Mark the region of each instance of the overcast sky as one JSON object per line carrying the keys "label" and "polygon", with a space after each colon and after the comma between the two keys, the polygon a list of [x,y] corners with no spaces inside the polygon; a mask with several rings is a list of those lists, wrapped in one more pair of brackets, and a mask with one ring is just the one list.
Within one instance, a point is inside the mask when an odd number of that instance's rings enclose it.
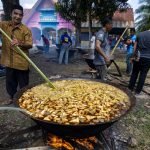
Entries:
{"label": "overcast sky", "polygon": [[[36,0],[20,0],[20,4],[25,8],[32,8],[32,7],[35,3],[36,2],[38,1]],[[2,5],[1,0],[0,1],[0,7],[2,10]]]}
{"label": "overcast sky", "polygon": [[[38,1],[36,0],[20,0],[20,4],[25,8],[32,8],[32,7],[35,3],[36,2]],[[138,7],[138,1],[140,0],[130,0],[128,1],[131,6],[132,6],[134,10]],[[1,0],[0,1],[0,7],[2,10],[2,5]]]}

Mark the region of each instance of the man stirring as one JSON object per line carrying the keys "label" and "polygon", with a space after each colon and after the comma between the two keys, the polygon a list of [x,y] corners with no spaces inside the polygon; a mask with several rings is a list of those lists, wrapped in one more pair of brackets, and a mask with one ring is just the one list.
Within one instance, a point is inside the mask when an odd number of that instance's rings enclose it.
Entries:
{"label": "man stirring", "polygon": [[29,65],[28,61],[17,52],[15,51],[15,47],[18,46],[22,49],[24,53],[28,55],[29,53],[28,49],[32,48],[32,36],[31,32],[25,25],[21,23],[23,16],[23,7],[19,5],[14,5],[12,9],[12,13],[11,14],[12,20],[10,21],[4,21],[0,22],[0,27],[12,40],[12,42],[9,42],[7,38],[3,35],[2,36],[2,45],[1,64],[5,66],[6,66],[6,87],[7,91],[10,96],[10,101],[7,103],[11,104],[13,102],[13,98],[17,90],[18,84],[19,86],[19,88],[23,88],[24,86],[28,85],[29,81]]}

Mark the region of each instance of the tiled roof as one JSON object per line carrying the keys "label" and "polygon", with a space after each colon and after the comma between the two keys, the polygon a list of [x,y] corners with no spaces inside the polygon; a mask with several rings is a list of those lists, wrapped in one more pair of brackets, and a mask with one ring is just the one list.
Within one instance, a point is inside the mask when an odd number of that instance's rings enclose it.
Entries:
{"label": "tiled roof", "polygon": [[116,21],[134,21],[134,18],[133,9],[131,8],[123,12],[117,11],[114,13],[113,20]]}
{"label": "tiled roof", "polygon": [[31,9],[24,9],[24,15],[23,20],[26,20],[30,14]]}
{"label": "tiled roof", "polygon": [[[31,10],[30,8],[30,12],[29,10],[25,15],[24,13],[23,21],[24,23],[28,23],[27,22],[34,13],[35,11],[36,13],[36,9],[42,1],[43,0],[38,0],[32,8]],[[24,11],[26,11],[25,9]]]}

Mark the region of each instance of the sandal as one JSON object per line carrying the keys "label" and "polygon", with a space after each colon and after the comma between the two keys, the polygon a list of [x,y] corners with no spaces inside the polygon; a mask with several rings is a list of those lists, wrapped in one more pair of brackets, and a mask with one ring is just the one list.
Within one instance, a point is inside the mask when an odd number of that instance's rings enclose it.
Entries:
{"label": "sandal", "polygon": [[88,72],[92,73],[96,73],[98,71],[93,69]]}

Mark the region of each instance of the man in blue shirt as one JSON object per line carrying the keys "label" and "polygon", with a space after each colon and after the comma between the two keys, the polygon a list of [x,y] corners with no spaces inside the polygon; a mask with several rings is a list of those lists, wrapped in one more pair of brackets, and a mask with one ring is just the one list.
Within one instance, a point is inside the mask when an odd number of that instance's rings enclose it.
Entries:
{"label": "man in blue shirt", "polygon": [[135,29],[131,29],[130,31],[130,35],[126,42],[127,46],[127,50],[126,61],[127,66],[126,69],[126,73],[130,75],[132,71],[133,66],[130,59],[131,59],[132,55],[133,55],[134,45],[134,44],[136,40]]}
{"label": "man in blue shirt", "polygon": [[63,58],[64,54],[65,56],[65,64],[68,64],[68,58],[69,52],[69,48],[72,44],[72,41],[70,37],[67,32],[63,32],[65,33],[61,36],[61,44],[62,44],[60,53],[59,58],[59,64],[62,64]]}

